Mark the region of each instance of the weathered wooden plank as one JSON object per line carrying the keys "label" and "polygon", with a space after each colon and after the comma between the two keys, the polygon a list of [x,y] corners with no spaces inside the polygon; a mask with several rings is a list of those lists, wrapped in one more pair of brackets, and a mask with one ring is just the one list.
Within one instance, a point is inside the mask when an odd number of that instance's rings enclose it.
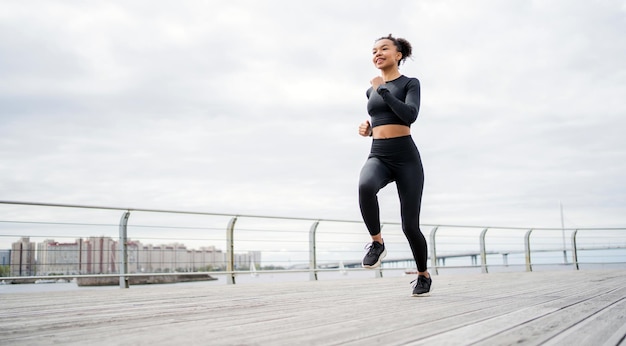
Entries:
{"label": "weathered wooden plank", "polygon": [[555,337],[547,341],[544,345],[613,345],[617,345],[621,342],[625,342],[626,336],[626,299],[622,295],[622,299],[610,304],[596,313],[591,315],[577,324],[563,331]]}
{"label": "weathered wooden plank", "polygon": [[[518,321],[518,325],[494,336],[484,339],[484,341],[477,344],[489,345],[507,343],[517,343],[526,342],[530,344],[540,344],[560,334],[565,330],[576,328],[577,324],[613,304],[623,296],[626,289],[616,289],[608,293],[603,293],[590,297],[580,297],[580,301],[572,303],[566,300],[559,302],[551,302],[548,306],[557,308],[554,312],[541,316],[538,318],[524,322]],[[595,331],[590,331],[593,338],[599,340],[603,340],[608,336],[600,334]]]}

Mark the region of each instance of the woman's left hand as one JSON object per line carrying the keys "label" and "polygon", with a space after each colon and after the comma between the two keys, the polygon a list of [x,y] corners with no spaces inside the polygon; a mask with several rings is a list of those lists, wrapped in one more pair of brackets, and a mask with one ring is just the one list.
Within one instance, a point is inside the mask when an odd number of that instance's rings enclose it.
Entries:
{"label": "woman's left hand", "polygon": [[374,91],[378,91],[377,90],[380,85],[386,84],[381,76],[376,76],[378,77],[373,78],[370,82]]}

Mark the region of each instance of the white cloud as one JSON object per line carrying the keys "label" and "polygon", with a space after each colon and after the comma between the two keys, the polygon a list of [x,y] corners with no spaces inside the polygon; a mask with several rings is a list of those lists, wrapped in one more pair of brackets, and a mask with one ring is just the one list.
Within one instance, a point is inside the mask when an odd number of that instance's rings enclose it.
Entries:
{"label": "white cloud", "polygon": [[[370,64],[370,47],[376,38],[391,33],[411,40],[416,56],[402,67],[403,74],[419,77],[422,83],[422,108],[413,133],[424,160],[426,179],[422,222],[558,226],[558,203],[562,201],[573,226],[623,225],[626,194],[622,181],[626,166],[626,141],[621,133],[626,126],[624,95],[626,81],[623,1],[586,2],[470,1],[395,1],[387,3],[360,1],[302,3],[285,1],[179,2],[142,2],[73,3],[48,1],[35,4],[14,2],[0,4],[0,108],[0,184],[2,199],[201,210],[221,212],[359,219],[356,188],[359,170],[369,150],[369,141],[356,135],[357,125],[365,119],[365,90],[376,71]],[[382,219],[398,220],[397,196],[393,184],[381,193]]]}

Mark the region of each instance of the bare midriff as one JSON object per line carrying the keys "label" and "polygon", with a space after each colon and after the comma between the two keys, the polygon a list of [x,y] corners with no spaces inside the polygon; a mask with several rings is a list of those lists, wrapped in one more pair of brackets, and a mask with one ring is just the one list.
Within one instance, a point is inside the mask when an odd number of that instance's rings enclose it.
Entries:
{"label": "bare midriff", "polygon": [[388,124],[386,125],[382,125],[372,128],[373,132],[373,139],[387,139],[391,138],[407,136],[411,134],[410,127],[404,125],[392,124]]}

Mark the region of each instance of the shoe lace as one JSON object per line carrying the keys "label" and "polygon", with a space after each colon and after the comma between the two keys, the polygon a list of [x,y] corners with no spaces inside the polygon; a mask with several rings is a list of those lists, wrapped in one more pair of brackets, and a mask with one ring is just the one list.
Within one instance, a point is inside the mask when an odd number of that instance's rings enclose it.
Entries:
{"label": "shoe lace", "polygon": [[422,282],[427,281],[424,279],[420,280],[421,277],[417,276],[419,277],[417,278],[412,281],[411,280],[412,288],[419,287],[424,287],[422,283]]}
{"label": "shoe lace", "polygon": [[372,243],[368,243],[364,248],[366,251],[367,249],[367,255],[373,255],[375,250],[375,247],[373,241]]}

